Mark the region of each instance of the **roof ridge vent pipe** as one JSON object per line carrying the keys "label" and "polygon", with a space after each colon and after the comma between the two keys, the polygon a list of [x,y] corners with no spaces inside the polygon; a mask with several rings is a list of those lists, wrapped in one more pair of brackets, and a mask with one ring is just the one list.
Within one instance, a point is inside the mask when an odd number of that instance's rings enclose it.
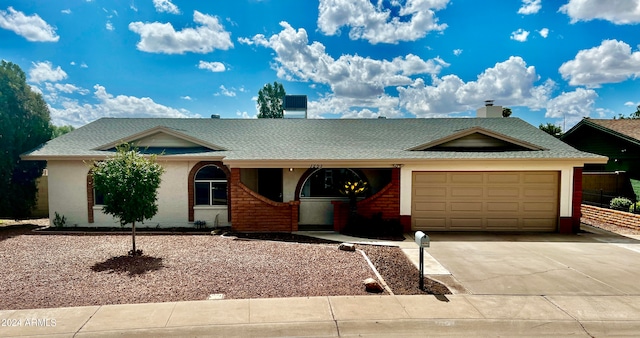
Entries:
{"label": "roof ridge vent pipe", "polygon": [[494,105],[494,100],[485,100],[484,102],[486,107],[489,107]]}

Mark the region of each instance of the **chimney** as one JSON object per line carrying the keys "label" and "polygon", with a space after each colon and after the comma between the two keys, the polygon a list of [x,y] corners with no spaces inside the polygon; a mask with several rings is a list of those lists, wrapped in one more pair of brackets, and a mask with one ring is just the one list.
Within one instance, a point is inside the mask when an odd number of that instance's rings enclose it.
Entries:
{"label": "chimney", "polygon": [[502,117],[502,106],[494,106],[494,100],[484,100],[485,106],[480,108],[476,110],[478,119],[479,118],[495,118]]}
{"label": "chimney", "polygon": [[307,95],[285,95],[283,102],[283,117],[287,118],[300,119],[298,118],[307,119]]}

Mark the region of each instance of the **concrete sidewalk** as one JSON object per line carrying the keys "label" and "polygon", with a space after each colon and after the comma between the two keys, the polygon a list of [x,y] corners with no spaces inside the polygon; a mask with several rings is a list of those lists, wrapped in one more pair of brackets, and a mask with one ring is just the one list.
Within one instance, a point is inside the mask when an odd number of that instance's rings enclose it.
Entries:
{"label": "concrete sidewalk", "polygon": [[397,336],[408,337],[441,336],[571,336],[637,336],[640,329],[640,296],[523,296],[449,295],[439,301],[435,296],[348,296],[297,298],[222,300],[95,306],[70,308],[0,311],[0,336],[7,337],[41,336],[56,337],[110,337],[114,336],[145,337],[179,336],[184,337],[204,336],[225,337],[278,337],[287,336],[306,337]]}

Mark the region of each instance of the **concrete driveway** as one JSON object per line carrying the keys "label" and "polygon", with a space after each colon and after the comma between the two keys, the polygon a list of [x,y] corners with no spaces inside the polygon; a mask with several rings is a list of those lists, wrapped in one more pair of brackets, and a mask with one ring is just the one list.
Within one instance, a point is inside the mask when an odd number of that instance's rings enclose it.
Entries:
{"label": "concrete driveway", "polygon": [[467,290],[462,292],[477,295],[552,295],[605,296],[640,295],[640,241],[634,239],[605,232],[585,233],[575,235],[545,234],[436,234],[429,234],[431,238],[431,247],[426,250]]}

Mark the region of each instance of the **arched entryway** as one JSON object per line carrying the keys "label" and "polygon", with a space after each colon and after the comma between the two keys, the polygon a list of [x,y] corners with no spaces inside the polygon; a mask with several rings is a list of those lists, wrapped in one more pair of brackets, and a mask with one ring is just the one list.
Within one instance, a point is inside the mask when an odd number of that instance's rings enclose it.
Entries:
{"label": "arched entryway", "polygon": [[311,169],[301,177],[298,187],[296,198],[300,201],[299,218],[299,229],[304,230],[308,230],[333,229],[333,212],[334,208],[331,201],[348,201],[348,198],[340,194],[338,189],[345,181],[354,180],[368,181],[366,175],[361,171],[357,169],[341,168],[327,168],[325,169]]}

